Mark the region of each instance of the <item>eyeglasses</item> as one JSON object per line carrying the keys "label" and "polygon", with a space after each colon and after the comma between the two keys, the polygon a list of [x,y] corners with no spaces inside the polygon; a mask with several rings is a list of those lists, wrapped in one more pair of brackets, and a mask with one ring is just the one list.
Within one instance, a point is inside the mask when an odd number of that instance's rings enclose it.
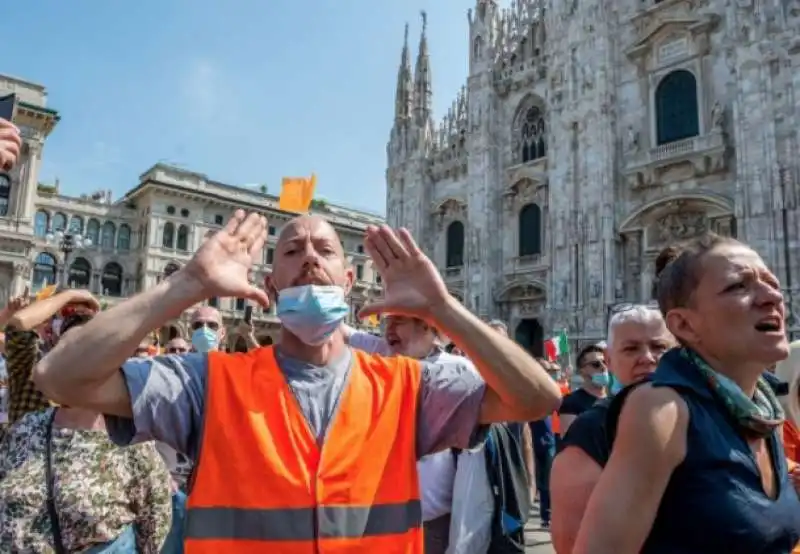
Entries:
{"label": "eyeglasses", "polygon": [[173,347],[171,348],[167,348],[166,351],[169,354],[174,354],[187,353],[188,349],[187,348],[179,347]]}
{"label": "eyeglasses", "polygon": [[192,330],[197,330],[206,327],[213,331],[218,331],[220,324],[214,321],[197,321],[192,324]]}

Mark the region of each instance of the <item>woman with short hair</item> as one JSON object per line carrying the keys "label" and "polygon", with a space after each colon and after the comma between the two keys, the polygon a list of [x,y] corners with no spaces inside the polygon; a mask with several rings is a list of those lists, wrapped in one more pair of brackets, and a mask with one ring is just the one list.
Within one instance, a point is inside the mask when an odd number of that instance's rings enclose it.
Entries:
{"label": "woman with short hair", "polygon": [[669,329],[681,346],[664,354],[651,381],[634,389],[627,398],[621,412],[611,455],[591,496],[577,537],[574,554],[738,554],[788,554],[800,539],[800,501],[790,481],[780,434],[784,414],[769,382],[763,377],[764,369],[789,355],[784,325],[785,308],[779,282],[755,251],[734,239],[708,234],[684,244],[661,274],[657,286],[659,306]]}
{"label": "woman with short hair", "polygon": [[[606,420],[611,402],[610,398],[599,401],[575,420],[563,438],[560,451],[554,460],[550,476],[550,486],[552,502],[551,532],[555,549],[560,554],[571,554],[588,500],[610,455],[610,448],[606,433]],[[606,356],[610,370],[621,385],[626,387],[647,378],[654,371],[661,356],[675,344],[659,311],[645,305],[628,305],[611,316],[609,323]]]}

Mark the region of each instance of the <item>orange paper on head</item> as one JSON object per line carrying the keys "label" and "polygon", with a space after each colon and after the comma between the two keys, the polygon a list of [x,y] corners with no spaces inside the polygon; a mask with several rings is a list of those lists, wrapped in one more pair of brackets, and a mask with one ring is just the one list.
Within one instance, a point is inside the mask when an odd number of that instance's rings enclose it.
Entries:
{"label": "orange paper on head", "polygon": [[282,180],[282,188],[279,200],[279,209],[292,212],[301,213],[308,212],[312,200],[314,195],[316,182],[316,176],[312,174],[311,178],[293,177],[287,177]]}

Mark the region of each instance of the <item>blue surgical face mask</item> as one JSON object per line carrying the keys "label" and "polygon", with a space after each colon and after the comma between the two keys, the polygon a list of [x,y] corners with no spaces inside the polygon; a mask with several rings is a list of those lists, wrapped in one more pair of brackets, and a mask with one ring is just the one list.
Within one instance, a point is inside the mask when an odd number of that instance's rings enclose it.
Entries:
{"label": "blue surgical face mask", "polygon": [[216,349],[219,343],[219,338],[217,332],[208,328],[207,326],[202,326],[194,331],[191,339],[192,345],[197,352],[206,353]]}
{"label": "blue surgical face mask", "polygon": [[624,387],[620,381],[616,379],[614,379],[610,391],[612,395],[615,395],[621,391]]}
{"label": "blue surgical face mask", "polygon": [[610,377],[607,371],[601,373],[593,374],[591,377],[592,384],[598,387],[605,387],[609,385],[610,381]]}
{"label": "blue surgical face mask", "polygon": [[336,330],[351,310],[345,300],[344,288],[336,286],[303,285],[289,288],[279,291],[277,305],[277,316],[285,328],[305,344],[315,346],[323,344]]}

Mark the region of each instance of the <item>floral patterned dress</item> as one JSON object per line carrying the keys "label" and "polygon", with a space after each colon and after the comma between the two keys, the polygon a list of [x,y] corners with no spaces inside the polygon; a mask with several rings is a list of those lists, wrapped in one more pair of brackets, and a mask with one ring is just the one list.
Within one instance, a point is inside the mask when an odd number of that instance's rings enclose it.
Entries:
{"label": "floral patterned dress", "polygon": [[[141,554],[157,554],[169,532],[172,510],[169,474],[152,442],[119,449],[113,444],[104,431],[67,429],[55,427],[52,432],[52,449],[55,498],[64,545],[68,552],[82,552],[93,546],[113,541],[132,525],[135,531],[137,551]],[[53,408],[27,414],[11,427],[0,445],[0,551],[18,554],[49,554],[54,552],[52,528],[47,508],[45,439]]]}

